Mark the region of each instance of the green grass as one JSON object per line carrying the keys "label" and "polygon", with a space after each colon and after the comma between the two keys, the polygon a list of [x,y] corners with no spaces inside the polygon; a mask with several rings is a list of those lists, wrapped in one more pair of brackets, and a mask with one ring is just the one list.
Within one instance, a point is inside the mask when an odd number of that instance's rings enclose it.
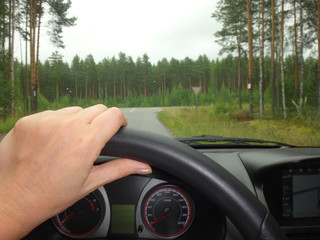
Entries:
{"label": "green grass", "polygon": [[[158,114],[159,118],[172,132],[177,137],[188,137],[198,135],[216,135],[230,137],[240,137],[261,139],[282,142],[298,146],[320,146],[320,121],[315,115],[309,114],[304,117],[298,116],[296,112],[292,111],[288,114],[289,118],[285,120],[280,116],[275,119],[271,117],[270,111],[270,107],[266,106],[266,113],[264,119],[259,119],[258,114],[254,114],[253,119],[247,121],[239,122],[235,117],[244,113],[229,107],[225,112],[225,107],[221,108],[218,104],[216,106],[198,107],[197,113],[194,107],[176,108],[167,108]],[[6,120],[0,120],[0,134],[9,132],[14,126],[18,118],[9,118]],[[310,109],[309,112],[317,112],[313,109]],[[242,107],[248,109],[247,104]]]}
{"label": "green grass", "polygon": [[229,137],[239,137],[261,139],[281,142],[298,146],[320,146],[320,121],[314,115],[314,118],[310,117],[305,121],[297,117],[292,112],[292,116],[286,120],[281,118],[273,119],[266,113],[265,119],[259,119],[256,113],[253,118],[246,121],[239,122],[235,117],[244,113],[237,111],[231,113],[233,114],[217,112],[214,106],[210,107],[200,107],[196,113],[195,108],[167,108],[160,112],[158,116],[161,121],[169,128],[176,137],[187,137],[199,135],[215,135]]}
{"label": "green grass", "polygon": [[19,118],[9,118],[5,120],[0,120],[0,134],[3,133],[3,134],[9,132],[15,125]]}

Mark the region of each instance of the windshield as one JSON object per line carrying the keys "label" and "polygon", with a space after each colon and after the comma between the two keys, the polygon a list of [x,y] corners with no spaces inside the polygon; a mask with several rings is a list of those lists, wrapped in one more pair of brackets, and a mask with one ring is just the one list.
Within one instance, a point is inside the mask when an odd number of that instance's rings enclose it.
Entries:
{"label": "windshield", "polygon": [[86,107],[100,103],[121,108],[128,120],[130,127],[152,131],[172,137],[181,138],[205,135],[239,138],[259,139],[284,143],[297,146],[320,146],[320,69],[318,23],[318,0],[304,1],[264,0],[258,1],[232,0],[145,0],[95,1],[39,0],[35,1],[0,1],[0,40],[0,135],[6,134],[14,125],[17,120],[25,115],[49,109],[53,110],[75,105]]}

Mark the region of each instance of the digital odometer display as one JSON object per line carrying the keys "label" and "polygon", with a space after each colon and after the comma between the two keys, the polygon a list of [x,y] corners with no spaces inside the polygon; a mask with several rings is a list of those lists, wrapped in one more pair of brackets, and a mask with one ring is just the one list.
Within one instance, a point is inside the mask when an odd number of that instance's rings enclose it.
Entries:
{"label": "digital odometer display", "polygon": [[150,191],[145,198],[142,212],[142,216],[145,224],[149,230],[158,236],[165,238],[177,237],[183,234],[191,225],[193,219],[194,213],[194,204],[192,199],[186,192],[179,188],[175,186],[161,186]]}
{"label": "digital odometer display", "polygon": [[121,204],[116,204],[112,205],[111,226],[111,233],[114,234],[133,234],[134,232],[135,211],[135,205]]}

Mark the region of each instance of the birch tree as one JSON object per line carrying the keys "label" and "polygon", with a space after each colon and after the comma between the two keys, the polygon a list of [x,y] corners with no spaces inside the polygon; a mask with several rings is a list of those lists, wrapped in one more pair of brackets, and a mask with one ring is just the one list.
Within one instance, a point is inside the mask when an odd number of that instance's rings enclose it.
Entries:
{"label": "birch tree", "polygon": [[260,72],[259,91],[259,114],[260,118],[262,118],[264,113],[264,87],[263,89],[264,81],[264,39],[265,34],[264,31],[264,11],[265,1],[263,0],[261,2],[261,28],[260,47]]}
{"label": "birch tree", "polygon": [[9,0],[9,72],[10,92],[10,107],[11,117],[14,117],[15,113],[15,105],[14,86],[14,47],[15,27],[15,0]]}
{"label": "birch tree", "polygon": [[286,109],[285,95],[285,91],[284,74],[284,0],[282,0],[281,5],[281,25],[280,30],[280,58],[281,84],[281,89],[282,105],[283,115],[286,120],[287,116]]}
{"label": "birch tree", "polygon": [[295,93],[296,97],[298,97],[298,93],[299,79],[299,71],[298,54],[298,46],[297,39],[298,41],[297,32],[297,28],[296,11],[296,0],[293,0],[293,7],[294,13],[293,11],[294,19],[294,43],[295,61]]}
{"label": "birch tree", "polygon": [[[299,57],[300,67],[300,93],[299,97],[302,104],[305,102],[303,100],[304,96],[304,58],[303,54],[304,50],[304,37],[303,28],[304,22],[303,5],[302,0],[299,0],[299,12],[300,30],[300,53]],[[303,105],[301,106],[303,107]]]}
{"label": "birch tree", "polygon": [[275,1],[277,0],[270,0],[272,1],[272,5],[271,9],[272,13],[272,31],[271,50],[271,104],[272,114],[274,117],[275,109],[275,93],[274,89],[275,85]]}
{"label": "birch tree", "polygon": [[320,117],[320,0],[318,0],[318,75],[317,73],[318,81],[318,113],[318,117]]}

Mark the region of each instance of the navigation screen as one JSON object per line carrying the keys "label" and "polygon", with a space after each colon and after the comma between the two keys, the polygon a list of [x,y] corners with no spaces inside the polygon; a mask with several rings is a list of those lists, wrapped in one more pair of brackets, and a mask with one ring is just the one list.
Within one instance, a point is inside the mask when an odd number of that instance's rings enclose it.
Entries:
{"label": "navigation screen", "polygon": [[297,169],[286,169],[282,171],[282,191],[283,213],[283,217],[296,219],[297,218],[301,218],[320,217],[320,169],[300,168]]}

